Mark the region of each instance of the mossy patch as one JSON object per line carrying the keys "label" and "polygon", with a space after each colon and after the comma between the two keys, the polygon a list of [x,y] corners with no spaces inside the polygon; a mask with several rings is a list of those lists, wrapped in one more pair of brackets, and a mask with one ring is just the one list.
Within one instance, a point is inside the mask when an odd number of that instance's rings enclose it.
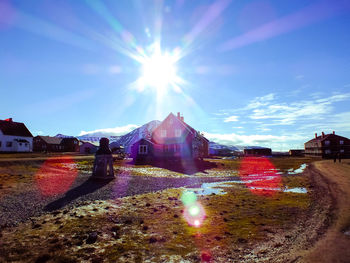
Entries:
{"label": "mossy patch", "polygon": [[[202,226],[198,228],[189,226],[182,215],[184,207],[180,199],[181,194],[184,189],[172,189],[109,201],[98,201],[70,210],[61,210],[37,218],[16,228],[3,231],[3,245],[1,249],[2,257],[6,260],[25,260],[32,261],[44,255],[54,259],[64,255],[71,260],[87,260],[98,257],[113,261],[117,259],[121,262],[141,262],[145,260],[157,262],[161,259],[197,259],[202,251],[216,251],[219,247],[222,252],[237,247],[255,243],[265,239],[270,234],[285,228],[292,224],[295,217],[306,210],[310,202],[307,194],[277,193],[273,196],[256,195],[252,193],[242,185],[234,185],[225,189],[228,194],[220,195],[200,196],[198,200],[206,210],[206,218]],[[97,237],[93,243],[87,241],[91,233],[96,233]]]}

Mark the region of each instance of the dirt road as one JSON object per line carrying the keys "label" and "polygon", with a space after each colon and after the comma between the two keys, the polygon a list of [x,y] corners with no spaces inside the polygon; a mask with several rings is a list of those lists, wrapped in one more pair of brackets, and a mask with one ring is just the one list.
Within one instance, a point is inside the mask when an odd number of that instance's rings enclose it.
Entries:
{"label": "dirt road", "polygon": [[327,183],[327,191],[332,201],[332,211],[330,211],[330,225],[326,232],[315,245],[311,250],[305,251],[304,262],[350,262],[350,160],[345,160],[341,163],[334,163],[330,160],[313,163],[316,174],[313,175],[315,180],[322,181],[322,180]]}

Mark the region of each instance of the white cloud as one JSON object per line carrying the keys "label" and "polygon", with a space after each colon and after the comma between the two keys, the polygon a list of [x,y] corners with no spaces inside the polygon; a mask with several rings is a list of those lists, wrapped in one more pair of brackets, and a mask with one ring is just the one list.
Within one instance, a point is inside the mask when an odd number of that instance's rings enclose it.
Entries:
{"label": "white cloud", "polygon": [[226,118],[225,117],[224,122],[234,122],[238,121],[238,116],[231,116]]}
{"label": "white cloud", "polygon": [[295,76],[295,79],[300,80],[304,79],[304,75],[299,75]]}
{"label": "white cloud", "polygon": [[101,135],[106,134],[110,135],[115,136],[123,135],[139,127],[138,125],[130,124],[127,125],[119,127],[111,128],[99,129],[91,131],[81,131],[79,135],[79,136],[86,135]]}
{"label": "white cloud", "polygon": [[274,100],[275,96],[275,94],[273,93],[271,93],[264,96],[260,97],[258,97],[254,98],[247,106],[245,109],[247,109],[245,110],[254,109],[263,106],[268,105],[270,101]]}
{"label": "white cloud", "polygon": [[302,134],[296,134],[296,133],[288,135],[282,135],[278,136],[274,135],[258,135],[260,134],[252,135],[242,135],[234,133],[223,134],[217,133],[205,133],[204,134],[206,138],[217,143],[227,145],[258,146],[263,146],[271,148],[276,151],[281,150],[287,151],[293,146],[299,148],[303,148],[303,143],[308,140],[307,136],[303,136]]}
{"label": "white cloud", "polygon": [[[269,119],[273,120],[275,124],[280,125],[290,125],[294,123],[299,120],[318,120],[323,119],[326,115],[331,113],[333,109],[332,105],[333,103],[348,100],[350,97],[350,93],[343,94],[336,94],[329,97],[324,98],[315,100],[306,100],[298,102],[284,103],[276,103],[274,104],[270,101],[263,104],[257,105],[253,110],[249,117],[254,120],[265,119]],[[254,103],[255,103],[256,99],[253,99]]]}

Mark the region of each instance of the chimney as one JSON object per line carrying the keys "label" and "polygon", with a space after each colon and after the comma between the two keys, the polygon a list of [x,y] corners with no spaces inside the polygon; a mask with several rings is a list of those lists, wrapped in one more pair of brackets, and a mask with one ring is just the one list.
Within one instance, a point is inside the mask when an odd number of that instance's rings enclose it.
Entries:
{"label": "chimney", "polygon": [[182,116],[181,115],[180,119],[183,123],[184,121],[184,117]]}
{"label": "chimney", "polygon": [[322,138],[326,137],[325,136],[324,132],[322,132]]}
{"label": "chimney", "polygon": [[333,135],[335,135],[335,131],[333,131]]}
{"label": "chimney", "polygon": [[180,112],[177,112],[177,118],[180,119]]}
{"label": "chimney", "polygon": [[315,139],[317,139],[317,133],[315,133]]}
{"label": "chimney", "polygon": [[12,122],[12,118],[7,118],[9,119],[5,119],[5,121]]}

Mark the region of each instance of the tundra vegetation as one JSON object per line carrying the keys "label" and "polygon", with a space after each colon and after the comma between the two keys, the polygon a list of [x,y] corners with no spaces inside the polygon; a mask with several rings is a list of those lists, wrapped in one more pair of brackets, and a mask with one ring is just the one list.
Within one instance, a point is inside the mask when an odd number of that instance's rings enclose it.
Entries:
{"label": "tundra vegetation", "polygon": [[[238,183],[241,160],[205,160],[216,164],[213,168],[188,175],[149,165],[134,165],[125,161],[116,161],[114,166],[117,176],[164,177],[195,177],[227,177],[228,183],[212,187],[221,189],[221,193],[200,194],[200,185],[166,189],[105,200],[85,200],[71,206],[63,206],[56,210],[46,211],[10,226],[2,220],[1,233],[0,259],[4,261],[45,262],[78,262],[82,261],[93,262],[113,261],[124,262],[196,262],[213,260],[221,262],[245,260],[268,261],[287,251],[293,242],[305,247],[309,244],[304,239],[300,241],[300,235],[307,226],[308,218],[316,212],[315,207],[317,201],[313,194],[314,188],[306,171],[292,172],[312,161],[307,158],[271,158],[270,160],[281,178],[280,189],[276,190],[260,189],[253,191],[243,182]],[[35,190],[37,175],[45,162],[41,160],[20,162],[0,162],[0,204],[4,210],[3,200],[7,196],[17,196],[31,188]],[[185,191],[193,191],[196,195],[197,201],[204,208],[205,218],[200,226],[191,226],[184,217],[184,205],[181,198]],[[52,163],[48,172],[52,173],[52,169],[76,171],[79,178],[88,179],[92,170],[93,159],[69,161],[61,160]],[[304,188],[304,192],[283,191],[283,189]],[[50,197],[51,201],[59,198],[65,193],[59,193]],[[45,176],[45,172],[39,176]]]}

